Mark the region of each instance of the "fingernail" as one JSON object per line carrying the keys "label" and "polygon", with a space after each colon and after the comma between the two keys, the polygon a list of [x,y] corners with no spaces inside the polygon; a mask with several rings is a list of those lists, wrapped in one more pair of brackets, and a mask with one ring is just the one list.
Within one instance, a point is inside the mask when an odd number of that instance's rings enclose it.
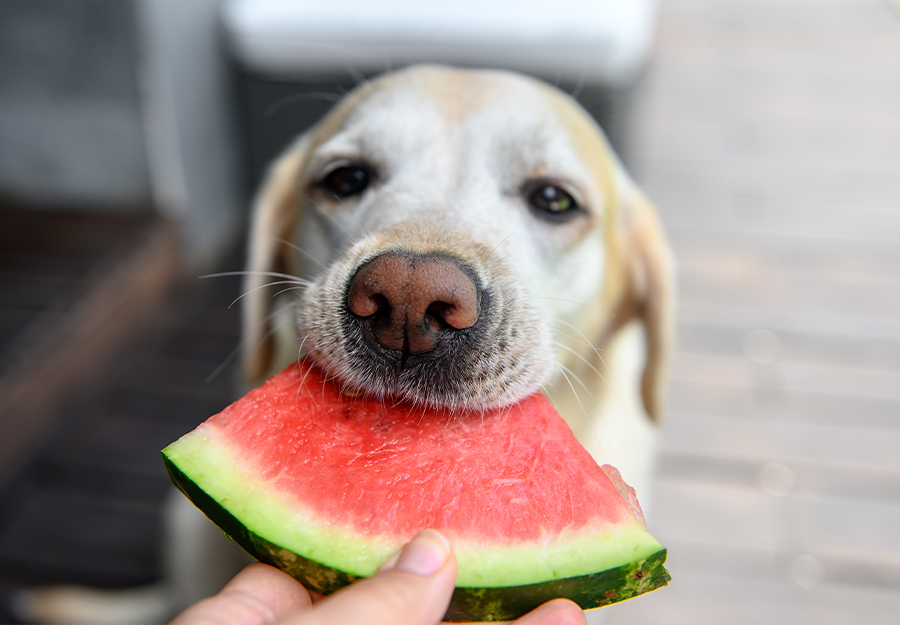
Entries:
{"label": "fingernail", "polygon": [[433,530],[425,530],[417,535],[401,552],[394,568],[419,575],[426,576],[432,575],[439,571],[447,560],[450,553],[450,545],[444,536]]}

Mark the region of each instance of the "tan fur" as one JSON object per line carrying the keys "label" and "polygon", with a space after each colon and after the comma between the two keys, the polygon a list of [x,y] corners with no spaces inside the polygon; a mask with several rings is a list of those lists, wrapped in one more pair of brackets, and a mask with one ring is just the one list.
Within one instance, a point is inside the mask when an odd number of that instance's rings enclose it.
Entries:
{"label": "tan fur", "polygon": [[257,379],[265,375],[274,357],[274,341],[268,316],[270,312],[269,302],[265,298],[256,296],[256,292],[271,281],[270,273],[287,273],[296,269],[289,260],[293,257],[286,252],[283,241],[290,239],[299,215],[300,202],[297,184],[304,162],[305,147],[300,145],[278,161],[268,175],[266,185],[256,201],[250,239],[253,243],[249,251],[247,268],[250,273],[245,281],[245,288],[250,294],[243,308],[243,336],[244,374],[249,379]]}

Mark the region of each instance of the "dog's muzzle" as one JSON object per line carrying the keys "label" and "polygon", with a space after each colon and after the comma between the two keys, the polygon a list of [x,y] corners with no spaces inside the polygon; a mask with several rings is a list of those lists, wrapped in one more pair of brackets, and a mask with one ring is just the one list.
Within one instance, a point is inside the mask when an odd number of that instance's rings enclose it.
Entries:
{"label": "dog's muzzle", "polygon": [[381,249],[374,255],[364,255],[365,245],[360,243],[359,250],[351,250],[341,262],[337,262],[307,290],[296,317],[303,348],[322,368],[351,388],[383,398],[451,410],[481,410],[508,405],[533,392],[546,381],[552,362],[552,333],[545,327],[511,272],[505,269],[500,259],[473,245],[466,257],[436,245],[425,251],[413,251],[401,245]]}
{"label": "dog's muzzle", "polygon": [[482,293],[472,272],[456,259],[445,256],[421,256],[398,251],[383,253],[363,264],[350,281],[347,296],[350,323],[358,323],[362,338],[375,357],[392,367],[404,369],[411,358],[417,361],[439,361],[452,351],[454,342],[475,331],[482,309]]}

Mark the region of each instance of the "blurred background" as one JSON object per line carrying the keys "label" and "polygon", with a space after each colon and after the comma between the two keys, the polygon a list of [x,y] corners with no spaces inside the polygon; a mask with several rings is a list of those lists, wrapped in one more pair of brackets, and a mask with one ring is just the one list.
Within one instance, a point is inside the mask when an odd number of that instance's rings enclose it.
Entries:
{"label": "blurred background", "polygon": [[895,623],[900,610],[900,4],[892,0],[555,0],[551,2],[463,1],[455,3],[255,0],[4,0],[0,5],[0,622],[16,622],[12,602],[19,588],[51,584],[83,584],[101,588],[141,588],[163,578],[162,509],[170,489],[157,451],[233,400],[239,313],[228,306],[240,293],[239,278],[196,279],[204,273],[241,269],[248,201],[269,159],[364,77],[419,61],[505,67],[532,73],[574,94],[604,126],[631,172],[660,210],[678,260],[679,334],[650,513],[650,530],[668,547],[673,584],[644,598],[603,609],[606,623],[778,624]]}

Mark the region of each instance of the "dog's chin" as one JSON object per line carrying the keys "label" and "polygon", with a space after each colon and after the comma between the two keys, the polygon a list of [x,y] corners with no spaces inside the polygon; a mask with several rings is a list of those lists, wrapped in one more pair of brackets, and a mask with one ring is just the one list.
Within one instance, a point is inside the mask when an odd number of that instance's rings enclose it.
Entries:
{"label": "dog's chin", "polygon": [[549,364],[537,362],[509,362],[499,376],[451,348],[435,354],[405,355],[388,350],[378,353],[368,349],[360,349],[337,355],[333,352],[309,350],[307,355],[329,375],[355,391],[374,396],[391,403],[405,402],[417,406],[456,413],[487,411],[511,405],[539,390],[545,380]]}

